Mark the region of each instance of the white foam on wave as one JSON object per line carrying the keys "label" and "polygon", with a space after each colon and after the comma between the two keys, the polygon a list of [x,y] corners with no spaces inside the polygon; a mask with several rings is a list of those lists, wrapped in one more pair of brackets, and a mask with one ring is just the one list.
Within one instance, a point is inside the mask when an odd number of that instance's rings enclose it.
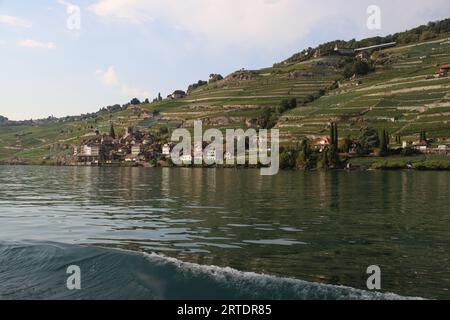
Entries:
{"label": "white foam on wave", "polygon": [[348,300],[423,300],[423,298],[417,297],[407,297],[392,293],[371,292],[344,286],[340,286],[310,282],[293,278],[283,278],[271,275],[240,271],[229,267],[221,267],[210,265],[201,265],[188,262],[184,262],[178,259],[154,253],[143,253],[144,256],[153,263],[161,265],[171,265],[177,268],[181,274],[207,277],[218,283],[234,287],[241,290],[258,288],[272,292],[274,297],[277,297],[277,290],[286,289],[294,293],[294,299],[305,299],[316,300],[325,299]]}

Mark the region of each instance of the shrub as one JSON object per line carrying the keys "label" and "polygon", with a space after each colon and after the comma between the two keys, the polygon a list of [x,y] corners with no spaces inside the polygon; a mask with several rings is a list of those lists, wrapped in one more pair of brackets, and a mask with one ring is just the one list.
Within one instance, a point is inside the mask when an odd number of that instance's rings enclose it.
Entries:
{"label": "shrub", "polygon": [[413,164],[413,168],[417,170],[450,170],[450,160],[429,160],[431,161],[427,161]]}

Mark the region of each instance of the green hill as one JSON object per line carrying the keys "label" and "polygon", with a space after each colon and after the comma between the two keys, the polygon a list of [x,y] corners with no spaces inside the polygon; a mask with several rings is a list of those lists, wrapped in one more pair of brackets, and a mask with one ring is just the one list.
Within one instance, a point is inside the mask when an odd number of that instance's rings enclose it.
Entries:
{"label": "green hill", "polygon": [[[221,129],[257,125],[270,109],[276,128],[280,129],[283,143],[294,143],[306,137],[312,138],[327,134],[329,122],[338,122],[341,136],[356,137],[362,127],[385,129],[393,136],[400,136],[406,139],[417,139],[422,131],[426,131],[429,137],[438,142],[450,139],[450,77],[433,77],[441,64],[450,64],[450,19],[417,28],[412,31],[387,37],[348,42],[338,41],[303,51],[282,62],[261,70],[240,70],[220,80],[208,83],[189,90],[187,97],[180,99],[168,99],[148,104],[130,105],[127,109],[115,108],[84,116],[22,123],[4,121],[0,122],[0,161],[39,161],[46,157],[54,158],[71,152],[71,146],[94,134],[95,130],[108,134],[111,122],[119,133],[129,126],[138,126],[147,130],[157,130],[162,127],[192,127],[194,119],[202,119],[205,127],[215,127]],[[366,64],[373,71],[350,78],[348,72],[359,60],[355,58],[339,56],[329,49],[336,44],[353,48],[382,43],[388,40],[398,41],[398,46],[380,51],[369,51],[371,56]],[[281,113],[277,111],[284,99],[297,100],[297,107]]]}

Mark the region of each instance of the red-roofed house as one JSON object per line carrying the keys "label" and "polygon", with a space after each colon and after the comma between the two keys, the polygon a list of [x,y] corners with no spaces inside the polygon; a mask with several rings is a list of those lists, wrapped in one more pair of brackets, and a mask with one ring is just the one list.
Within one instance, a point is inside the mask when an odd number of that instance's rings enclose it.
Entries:
{"label": "red-roofed house", "polygon": [[330,146],[331,142],[329,137],[327,136],[319,138],[315,140],[314,140],[313,144],[313,148],[321,152],[327,147]]}
{"label": "red-roofed house", "polygon": [[440,76],[447,77],[449,73],[450,69],[450,64],[445,64],[447,65],[443,65],[440,67],[439,74]]}

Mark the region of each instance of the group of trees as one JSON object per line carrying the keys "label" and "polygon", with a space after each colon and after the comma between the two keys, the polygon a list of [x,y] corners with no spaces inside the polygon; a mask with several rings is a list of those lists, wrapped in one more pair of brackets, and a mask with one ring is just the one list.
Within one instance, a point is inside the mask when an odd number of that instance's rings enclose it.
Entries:
{"label": "group of trees", "polygon": [[0,125],[7,123],[9,120],[9,119],[5,117],[0,115]]}
{"label": "group of trees", "polygon": [[310,142],[306,138],[299,144],[293,147],[280,148],[280,169],[292,169],[296,168],[301,169],[307,169],[320,168],[324,169],[331,168],[338,168],[342,166],[342,162],[339,155],[339,141],[338,126],[335,122],[330,125],[330,145],[321,151],[311,149]]}
{"label": "group of trees", "polygon": [[366,75],[371,72],[375,69],[372,63],[370,62],[365,61],[357,59],[355,59],[350,63],[346,64],[343,74],[345,78],[349,78],[353,76],[353,75],[362,76]]}
{"label": "group of trees", "polygon": [[293,98],[289,100],[286,99],[282,100],[281,104],[280,105],[277,110],[279,114],[285,113],[287,111],[293,109],[297,107],[297,99],[295,98]]}
{"label": "group of trees", "polygon": [[193,84],[189,85],[187,91],[188,93],[200,87],[204,86],[208,84],[208,82],[203,80],[199,80],[198,82]]}
{"label": "group of trees", "polygon": [[[332,122],[330,125],[329,145],[320,151],[319,149],[311,149],[310,142],[306,138],[299,144],[295,146],[280,148],[280,169],[306,169],[321,168],[325,169],[330,168],[341,168],[346,163],[345,159],[342,155],[347,153],[351,150],[355,151],[357,155],[362,156],[368,155],[374,153],[380,156],[387,156],[391,154],[396,150],[390,150],[390,135],[387,130],[378,131],[371,127],[362,128],[358,137],[353,140],[349,138],[339,139],[338,125]],[[426,138],[426,133],[422,132],[420,138]],[[400,136],[396,136],[396,142],[400,142]],[[404,154],[401,149],[397,149],[396,151]],[[405,151],[414,151],[414,149]]]}

